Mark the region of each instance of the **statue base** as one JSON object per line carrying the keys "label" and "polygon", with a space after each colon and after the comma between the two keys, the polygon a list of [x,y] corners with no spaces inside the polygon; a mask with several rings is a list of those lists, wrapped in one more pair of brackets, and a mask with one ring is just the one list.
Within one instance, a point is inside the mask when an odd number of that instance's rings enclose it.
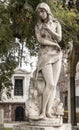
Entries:
{"label": "statue base", "polygon": [[[16,126],[16,124],[13,128],[13,130],[71,130],[71,124],[63,124],[60,126],[50,126],[44,125],[46,126],[37,125],[37,127],[35,123],[35,125],[29,125],[31,124],[27,122],[23,124],[21,124]],[[33,124],[33,123],[32,122],[32,124]]]}
{"label": "statue base", "polygon": [[30,118],[29,123],[28,125],[37,126],[44,126],[48,127],[51,126],[49,127],[55,126],[59,127],[60,126],[63,124],[63,120],[61,116],[57,117],[59,116],[53,116],[53,118],[47,118],[39,120],[31,120]]}

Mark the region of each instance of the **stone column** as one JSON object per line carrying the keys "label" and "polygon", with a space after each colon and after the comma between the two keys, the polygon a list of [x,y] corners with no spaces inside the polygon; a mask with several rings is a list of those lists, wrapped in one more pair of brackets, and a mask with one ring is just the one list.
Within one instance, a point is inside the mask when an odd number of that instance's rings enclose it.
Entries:
{"label": "stone column", "polygon": [[71,108],[70,95],[70,74],[68,74],[68,123],[71,123]]}
{"label": "stone column", "polygon": [[77,124],[76,119],[76,108],[75,95],[75,76],[71,77],[70,78],[70,93],[71,107],[71,122],[72,126],[75,126]]}

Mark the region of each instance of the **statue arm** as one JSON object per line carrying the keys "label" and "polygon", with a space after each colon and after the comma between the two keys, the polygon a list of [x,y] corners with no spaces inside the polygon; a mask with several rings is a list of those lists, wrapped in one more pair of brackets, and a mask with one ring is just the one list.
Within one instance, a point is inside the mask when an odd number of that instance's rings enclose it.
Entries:
{"label": "statue arm", "polygon": [[47,28],[46,28],[55,40],[57,40],[57,42],[60,42],[62,38],[62,31],[61,26],[59,22],[55,23],[57,24],[56,31],[57,32],[53,31],[54,30],[50,28],[52,27],[47,26]]}
{"label": "statue arm", "polygon": [[60,23],[58,21],[57,28],[57,34],[56,32],[57,36],[57,40],[59,43],[62,39],[62,29]]}
{"label": "statue arm", "polygon": [[38,27],[35,27],[35,35],[38,42],[42,45],[57,46],[60,50],[60,46],[56,43],[52,41],[52,42],[46,39],[40,35],[40,31],[36,28]]}

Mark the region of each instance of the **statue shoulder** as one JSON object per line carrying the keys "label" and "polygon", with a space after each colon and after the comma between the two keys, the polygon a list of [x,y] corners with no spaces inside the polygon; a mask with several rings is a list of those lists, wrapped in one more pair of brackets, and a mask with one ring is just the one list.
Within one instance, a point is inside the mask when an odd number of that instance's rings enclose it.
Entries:
{"label": "statue shoulder", "polygon": [[56,17],[55,19],[54,17],[53,22],[58,23],[59,23],[58,19]]}

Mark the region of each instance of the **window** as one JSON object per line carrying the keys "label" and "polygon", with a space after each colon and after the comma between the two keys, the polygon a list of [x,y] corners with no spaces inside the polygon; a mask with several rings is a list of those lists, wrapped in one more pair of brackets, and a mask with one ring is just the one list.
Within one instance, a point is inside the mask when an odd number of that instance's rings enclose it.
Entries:
{"label": "window", "polygon": [[15,79],[14,91],[14,95],[17,96],[22,96],[23,94],[23,79]]}
{"label": "window", "polygon": [[79,107],[79,96],[76,96],[76,107]]}
{"label": "window", "polygon": [[67,95],[65,95],[64,99],[65,101],[64,106],[65,104],[65,109],[69,108],[68,107],[68,102]]}

